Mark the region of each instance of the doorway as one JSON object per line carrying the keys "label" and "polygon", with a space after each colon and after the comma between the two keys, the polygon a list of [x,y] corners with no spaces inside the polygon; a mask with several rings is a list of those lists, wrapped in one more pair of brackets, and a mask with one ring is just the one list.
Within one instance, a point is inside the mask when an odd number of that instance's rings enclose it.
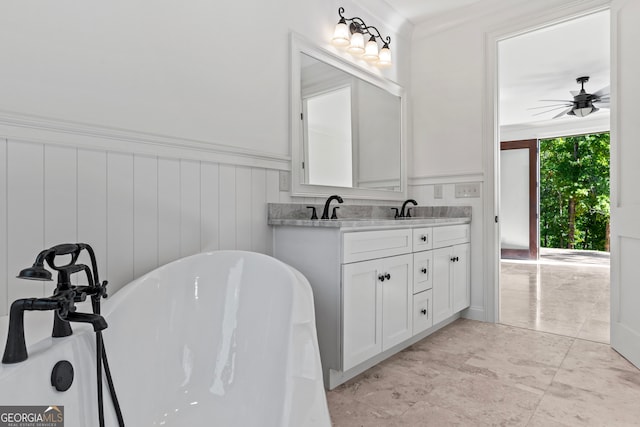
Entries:
{"label": "doorway", "polygon": [[[556,136],[609,131],[609,111],[601,111],[588,117],[575,117],[572,102],[576,88],[571,86],[580,77],[571,74],[589,74],[595,90],[609,84],[609,57],[608,42],[609,22],[608,10],[573,19],[501,40],[497,44],[499,109],[498,118],[501,140],[499,157],[496,163],[497,202],[496,211],[500,213],[498,246],[499,252],[505,259],[498,265],[496,318],[501,323],[608,343],[609,291],[609,276],[608,259],[587,259],[572,253],[560,254],[543,251],[540,247],[538,168],[538,139]],[[571,41],[563,42],[563,33],[583,33],[579,28],[592,28],[595,21],[603,32],[596,35],[602,40],[584,44],[592,51],[582,51],[578,58],[574,57],[576,46]],[[561,105],[546,105],[543,100],[550,100]],[[517,68],[514,73],[508,68],[511,64]],[[502,163],[514,163],[503,169]],[[520,228],[514,232],[516,221]],[[581,63],[588,56],[590,61]]]}
{"label": "doorway", "polygon": [[538,259],[539,240],[538,235],[538,143],[537,139],[516,141],[501,141],[500,170],[501,206],[501,259]]}

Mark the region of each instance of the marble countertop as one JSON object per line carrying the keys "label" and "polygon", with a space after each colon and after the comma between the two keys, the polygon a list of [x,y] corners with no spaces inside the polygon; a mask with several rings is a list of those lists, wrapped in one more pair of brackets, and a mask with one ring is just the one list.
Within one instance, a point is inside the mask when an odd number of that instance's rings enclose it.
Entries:
{"label": "marble countertop", "polygon": [[414,218],[390,219],[356,218],[348,218],[333,220],[288,219],[269,219],[268,224],[275,226],[291,226],[314,227],[339,228],[355,228],[359,229],[366,228],[411,228],[427,226],[441,226],[450,225],[467,224],[471,222],[471,218],[467,217],[416,217]]}

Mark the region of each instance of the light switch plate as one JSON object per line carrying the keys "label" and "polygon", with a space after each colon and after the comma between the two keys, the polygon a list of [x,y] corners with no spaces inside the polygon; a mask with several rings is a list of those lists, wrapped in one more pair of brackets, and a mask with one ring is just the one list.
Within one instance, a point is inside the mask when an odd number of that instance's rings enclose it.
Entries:
{"label": "light switch plate", "polygon": [[443,185],[441,184],[435,184],[434,187],[434,199],[442,199],[443,197]]}
{"label": "light switch plate", "polygon": [[291,190],[290,189],[290,173],[287,171],[280,171],[279,174],[279,191],[283,192]]}
{"label": "light switch plate", "polygon": [[455,198],[480,198],[480,185],[479,181],[474,183],[463,183],[455,184]]}

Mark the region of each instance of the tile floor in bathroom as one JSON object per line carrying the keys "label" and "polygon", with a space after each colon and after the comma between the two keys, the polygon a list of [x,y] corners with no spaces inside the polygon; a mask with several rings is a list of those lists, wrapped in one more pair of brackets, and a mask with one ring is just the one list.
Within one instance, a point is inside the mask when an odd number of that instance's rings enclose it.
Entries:
{"label": "tile floor in bathroom", "polygon": [[[542,273],[547,280],[539,281],[528,267],[522,270],[520,293],[513,291],[516,296],[539,299],[534,292],[543,292],[539,300],[550,302],[533,309],[527,305],[521,304],[522,323],[518,326],[486,323],[460,319],[326,394],[334,426],[483,426],[488,425],[515,426],[640,426],[640,372],[606,344],[608,337],[598,323],[605,311],[608,317],[608,298],[602,299],[602,286],[608,287],[608,270],[566,269],[567,265],[557,265],[558,271],[541,268]],[[551,332],[530,330],[541,325]],[[588,288],[593,292],[579,292]],[[511,290],[510,284],[502,290]]]}

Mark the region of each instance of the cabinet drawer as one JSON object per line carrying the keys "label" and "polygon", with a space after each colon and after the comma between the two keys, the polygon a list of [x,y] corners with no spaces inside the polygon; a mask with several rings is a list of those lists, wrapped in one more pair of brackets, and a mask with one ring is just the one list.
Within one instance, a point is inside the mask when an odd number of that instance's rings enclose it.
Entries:
{"label": "cabinet drawer", "polygon": [[366,260],[410,253],[412,250],[412,233],[411,229],[403,229],[399,230],[387,230],[343,233],[343,263],[348,263]]}
{"label": "cabinet drawer", "polygon": [[432,316],[432,291],[429,290],[413,295],[413,336],[428,329],[433,325]]}
{"label": "cabinet drawer", "polygon": [[413,229],[413,252],[415,252],[432,249],[433,245],[432,230],[434,229],[430,228],[419,228]]}
{"label": "cabinet drawer", "polygon": [[469,224],[464,224],[462,225],[435,227],[433,230],[433,248],[438,248],[455,245],[456,244],[466,243],[470,241],[470,228]]}
{"label": "cabinet drawer", "polygon": [[413,265],[414,265],[413,278],[413,293],[415,294],[432,288],[432,276],[433,256],[432,251],[424,251],[424,252],[413,253],[414,260]]}

